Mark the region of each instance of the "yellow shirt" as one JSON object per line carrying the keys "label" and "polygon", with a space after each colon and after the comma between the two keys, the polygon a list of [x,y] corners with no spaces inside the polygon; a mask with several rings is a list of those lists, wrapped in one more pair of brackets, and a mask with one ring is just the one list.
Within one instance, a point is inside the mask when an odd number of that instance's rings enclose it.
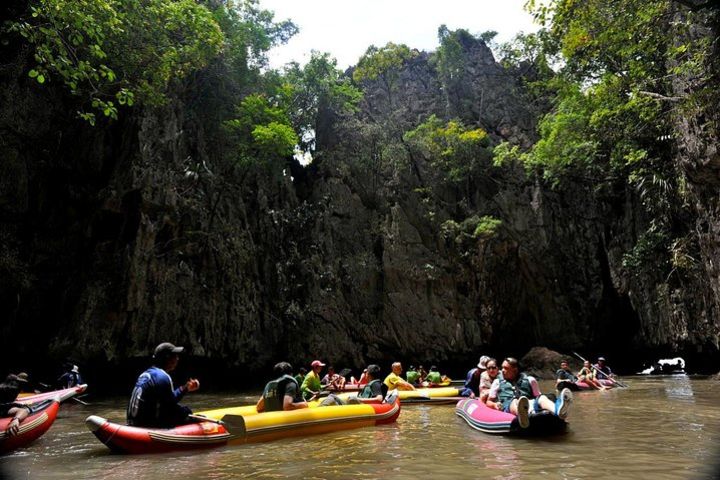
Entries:
{"label": "yellow shirt", "polygon": [[397,388],[398,384],[399,383],[403,381],[401,377],[392,372],[385,378],[384,383],[388,388],[389,390],[393,390]]}

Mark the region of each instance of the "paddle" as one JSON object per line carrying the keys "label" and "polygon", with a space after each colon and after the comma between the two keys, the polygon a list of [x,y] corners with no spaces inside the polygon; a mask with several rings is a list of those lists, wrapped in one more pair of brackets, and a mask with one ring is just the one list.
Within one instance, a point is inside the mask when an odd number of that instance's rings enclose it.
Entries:
{"label": "paddle", "polygon": [[244,418],[240,415],[225,414],[221,420],[212,419],[202,415],[192,414],[187,417],[200,422],[209,422],[221,425],[232,435],[238,437],[246,435],[246,428]]}
{"label": "paddle", "polygon": [[[622,387],[627,388],[629,387],[625,384],[614,378],[611,378],[607,373],[603,372],[596,367],[591,363],[590,362],[591,367],[598,373],[603,375],[602,376]],[[588,360],[585,359],[577,353],[573,352],[574,355],[584,362]]]}
{"label": "paddle", "polygon": [[82,405],[87,406],[91,405],[89,403],[79,399],[80,398],[75,397],[71,397],[72,399],[73,400],[81,404]]}

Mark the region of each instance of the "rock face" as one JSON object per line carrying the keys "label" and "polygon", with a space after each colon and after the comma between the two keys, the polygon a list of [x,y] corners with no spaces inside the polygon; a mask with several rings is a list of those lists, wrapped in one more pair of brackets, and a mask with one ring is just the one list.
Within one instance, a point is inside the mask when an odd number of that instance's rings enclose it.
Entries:
{"label": "rock face", "polygon": [[[463,189],[442,183],[427,161],[403,150],[402,133],[432,115],[476,119],[493,137],[527,145],[533,140],[538,113],[522,102],[522,82],[496,64],[482,41],[466,42],[468,82],[460,93],[443,88],[428,54],[419,54],[408,63],[392,92],[368,83],[362,111],[348,118],[329,111],[319,123],[317,162],[307,170],[293,164],[281,179],[253,170],[240,179],[224,174],[213,157],[206,125],[179,97],[163,110],[139,112],[110,127],[91,129],[70,117],[59,93],[40,89],[24,80],[22,64],[0,70],[1,191],[0,290],[3,338],[19,339],[0,354],[6,365],[26,365],[32,357],[73,358],[99,368],[146,356],[155,344],[167,340],[188,346],[194,357],[221,371],[236,368],[262,371],[280,359],[303,364],[316,357],[357,368],[369,361],[407,360],[468,367],[484,351],[521,357],[529,348],[541,344],[562,352],[583,348],[610,356],[614,364],[635,359],[647,351],[679,351],[686,357],[717,358],[718,338],[720,212],[712,182],[695,184],[703,274],[675,285],[651,270],[629,276],[621,262],[649,221],[638,212],[636,195],[623,184],[605,195],[592,194],[593,184],[583,180],[557,191],[517,166],[494,167],[488,163]],[[442,231],[443,221],[490,214],[503,222],[494,234],[477,238]],[[688,126],[685,141],[688,163],[699,147],[707,158],[696,169],[713,168],[712,137],[703,139]]]}

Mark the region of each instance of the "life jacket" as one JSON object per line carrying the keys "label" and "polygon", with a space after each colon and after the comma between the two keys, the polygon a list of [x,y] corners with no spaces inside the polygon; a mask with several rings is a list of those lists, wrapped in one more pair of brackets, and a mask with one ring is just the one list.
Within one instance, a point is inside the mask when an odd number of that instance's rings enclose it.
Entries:
{"label": "life jacket", "polygon": [[502,404],[515,398],[520,398],[521,396],[525,396],[530,399],[534,398],[532,387],[528,378],[524,373],[519,373],[519,376],[514,384],[507,380],[499,377],[499,382],[498,399]]}
{"label": "life jacket", "polygon": [[295,383],[299,392],[299,387],[296,380],[292,377],[288,375],[284,375],[270,382],[269,381],[264,390],[263,395],[265,407],[265,411],[282,411],[284,406],[284,400],[286,385],[290,382]]}
{"label": "life jacket", "polygon": [[383,383],[378,379],[374,379],[363,388],[363,389],[358,395],[359,398],[371,398],[373,397],[372,392],[371,385],[375,384],[376,382]]}

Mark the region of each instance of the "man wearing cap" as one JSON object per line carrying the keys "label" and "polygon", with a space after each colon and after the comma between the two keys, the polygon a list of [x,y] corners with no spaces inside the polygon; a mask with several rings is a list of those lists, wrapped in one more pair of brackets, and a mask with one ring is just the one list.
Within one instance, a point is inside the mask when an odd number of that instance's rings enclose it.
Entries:
{"label": "man wearing cap", "polygon": [[168,428],[191,422],[188,416],[193,412],[187,407],[178,404],[186,392],[198,390],[200,382],[196,379],[191,379],[181,386],[175,389],[169,373],[175,369],[179,360],[179,354],[185,349],[168,342],[164,342],[158,345],[155,349],[153,357],[153,365],[139,376],[131,396],[127,411],[127,423],[134,426]]}
{"label": "man wearing cap", "polygon": [[612,380],[613,375],[612,371],[609,366],[606,365],[606,359],[603,357],[598,357],[597,364],[593,366],[596,370],[598,379],[607,379]]}
{"label": "man wearing cap", "polygon": [[306,374],[301,387],[302,396],[306,401],[311,400],[318,395],[322,388],[321,383],[320,373],[325,365],[319,360],[314,360],[311,364],[311,371]]}
{"label": "man wearing cap", "polygon": [[467,372],[463,390],[460,392],[460,396],[466,397],[475,398],[480,396],[480,378],[482,374],[486,369],[486,364],[489,357],[484,355],[480,357],[479,362],[476,367],[473,368]]}
{"label": "man wearing cap", "polygon": [[20,404],[14,403],[21,390],[21,385],[28,383],[25,377],[21,377],[18,375],[11,374],[6,377],[4,382],[0,383],[0,417],[6,417],[13,416],[5,432],[9,436],[15,435],[19,430],[20,423],[27,417],[30,411],[30,407]]}

